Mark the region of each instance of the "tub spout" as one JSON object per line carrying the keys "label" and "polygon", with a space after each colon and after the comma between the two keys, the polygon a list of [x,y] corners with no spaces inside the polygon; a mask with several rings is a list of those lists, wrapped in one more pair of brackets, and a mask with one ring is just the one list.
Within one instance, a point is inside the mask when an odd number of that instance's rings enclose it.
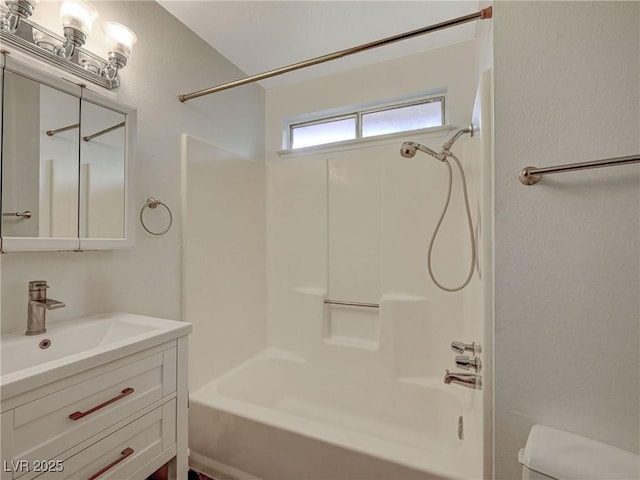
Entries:
{"label": "tub spout", "polygon": [[469,373],[451,373],[447,369],[444,378],[444,384],[450,384],[452,383],[464,386],[470,388],[481,390],[482,388],[482,376],[480,375]]}

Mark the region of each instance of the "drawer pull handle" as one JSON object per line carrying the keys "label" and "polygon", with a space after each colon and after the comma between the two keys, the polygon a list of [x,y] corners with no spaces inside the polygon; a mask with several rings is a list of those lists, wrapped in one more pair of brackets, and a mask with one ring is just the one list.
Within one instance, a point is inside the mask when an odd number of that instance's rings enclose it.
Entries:
{"label": "drawer pull handle", "polygon": [[134,389],[129,387],[122,390],[121,394],[107,401],[88,410],[84,412],[77,411],[69,415],[69,418],[76,421],[101,409],[129,395],[134,393]]}
{"label": "drawer pull handle", "polygon": [[105,473],[112,468],[121,462],[134,453],[134,449],[127,447],[121,452],[120,457],[109,464],[91,476],[88,480],[94,480]]}

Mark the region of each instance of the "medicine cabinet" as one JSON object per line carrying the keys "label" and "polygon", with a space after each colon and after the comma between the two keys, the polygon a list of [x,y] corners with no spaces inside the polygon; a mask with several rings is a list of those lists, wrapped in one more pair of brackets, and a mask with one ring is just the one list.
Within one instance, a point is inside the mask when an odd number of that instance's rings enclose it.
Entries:
{"label": "medicine cabinet", "polygon": [[131,165],[134,153],[136,111],[85,88],[3,55],[1,83],[2,119],[1,165],[2,169],[1,198],[2,221],[0,228],[2,251],[53,250],[88,250],[121,248],[133,245],[134,217],[131,210]]}

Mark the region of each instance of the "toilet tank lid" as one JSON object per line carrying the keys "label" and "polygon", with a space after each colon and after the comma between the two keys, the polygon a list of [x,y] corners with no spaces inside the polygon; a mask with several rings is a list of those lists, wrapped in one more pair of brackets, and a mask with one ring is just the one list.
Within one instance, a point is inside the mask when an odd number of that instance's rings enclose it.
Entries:
{"label": "toilet tank lid", "polygon": [[531,430],[524,450],[519,457],[520,463],[533,470],[556,479],[569,480],[595,480],[610,479],[623,480],[640,479],[640,455],[635,454],[606,444],[571,433],[540,425],[534,425]]}

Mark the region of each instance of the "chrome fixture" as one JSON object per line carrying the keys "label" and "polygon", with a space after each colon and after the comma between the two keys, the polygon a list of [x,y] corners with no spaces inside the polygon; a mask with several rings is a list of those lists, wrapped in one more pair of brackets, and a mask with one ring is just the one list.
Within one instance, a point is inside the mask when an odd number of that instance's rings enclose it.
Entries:
{"label": "chrome fixture", "polygon": [[481,366],[481,362],[479,357],[475,357],[471,358],[472,357],[466,356],[456,356],[455,361],[456,366],[461,369],[468,370],[472,369],[479,373]]}
{"label": "chrome fixture", "polygon": [[569,164],[540,168],[530,166],[523,169],[519,176],[520,182],[525,185],[534,185],[541,179],[543,175],[590,169],[612,166],[625,165],[640,163],[640,154],[635,155],[585,162]]}
{"label": "chrome fixture", "polygon": [[84,45],[88,36],[91,32],[93,24],[98,15],[98,11],[91,4],[84,0],[67,0],[60,6],[60,17],[66,42],[57,50],[57,54],[66,59],[72,57],[75,52],[76,47],[80,47]]}
{"label": "chrome fixture", "polygon": [[52,299],[48,299],[46,293],[46,289],[49,288],[46,281],[40,280],[29,282],[29,293],[28,310],[27,329],[24,335],[38,335],[46,332],[46,311],[66,307],[65,303]]}
{"label": "chrome fixture", "polygon": [[[173,216],[170,208],[166,204],[161,201],[156,199],[153,197],[148,197],[146,202],[141,208],[139,216],[142,227],[150,234],[157,236],[160,236],[165,234],[171,229],[173,221]],[[169,221],[167,226],[165,229],[158,231],[154,231],[149,228],[145,223],[143,214],[147,208],[151,209],[155,209],[159,206],[163,207],[166,212],[167,212]]]}
{"label": "chrome fixture", "polygon": [[453,144],[457,141],[458,138],[464,134],[470,134],[470,137],[474,137],[475,131],[473,123],[470,123],[468,128],[466,129],[459,130],[449,141],[444,144],[442,148],[443,152],[448,151],[452,148]]}
{"label": "chrome fixture", "polygon": [[482,389],[482,376],[477,374],[471,373],[452,373],[447,369],[444,378],[444,384],[450,384],[452,383],[464,386],[470,388],[480,390]]}
{"label": "chrome fixture", "polygon": [[191,99],[233,88],[291,72],[369,50],[437,31],[481,19],[492,19],[492,7],[490,6],[477,12],[435,24],[356,46],[297,63],[230,82],[190,93],[177,96],[181,103]]}
{"label": "chrome fixture", "polygon": [[79,122],[75,124],[59,128],[58,129],[48,130],[45,132],[47,136],[53,136],[59,133],[75,129],[80,127],[80,126]]}
{"label": "chrome fixture", "polygon": [[413,158],[418,150],[428,154],[442,161],[438,153],[423,145],[416,142],[407,141],[402,144],[400,153],[402,157],[409,158]]}
{"label": "chrome fixture", "polygon": [[2,216],[5,217],[15,217],[25,219],[30,219],[32,216],[32,212],[28,210],[20,212],[13,212],[3,213]]}
{"label": "chrome fixture", "polygon": [[324,304],[359,307],[372,308],[379,308],[379,304],[372,303],[360,302],[345,301],[325,299]]}
{"label": "chrome fixture", "polygon": [[468,133],[473,138],[475,131],[474,125],[471,123],[468,128],[459,130],[454,136],[441,147],[441,151],[438,153],[428,147],[416,142],[408,141],[404,142],[401,146],[400,155],[406,158],[413,158],[418,150],[428,154],[437,159],[443,162],[448,156],[452,156],[450,150],[459,137]]}
{"label": "chrome fixture", "polygon": [[83,141],[88,142],[97,137],[101,136],[117,129],[125,127],[126,123],[127,122],[122,122],[118,124],[107,128],[98,132],[87,136],[83,136],[82,139]]}
{"label": "chrome fixture", "polygon": [[54,33],[27,19],[31,15],[40,0],[4,0],[8,10],[3,9],[0,18],[0,40],[6,53],[9,47],[14,47],[65,70],[70,73],[109,89],[117,88],[119,84],[118,72],[126,65],[133,47],[137,40],[135,33],[123,25],[108,21],[105,25],[107,52],[107,60],[81,48],[85,43],[92,30],[93,24],[99,12],[86,0],[65,0],[60,7],[60,18],[63,32],[63,36]]}
{"label": "chrome fixture", "polygon": [[480,345],[473,342],[470,344],[466,344],[462,342],[456,341],[452,341],[451,345],[451,349],[455,352],[459,354],[463,354],[468,351],[468,352],[472,352],[473,356],[477,356],[483,351]]}
{"label": "chrome fixture", "polygon": [[109,63],[103,72],[103,76],[119,85],[118,76],[118,71],[126,66],[128,59],[130,58],[133,47],[137,41],[135,33],[127,27],[121,24],[113,22],[107,22],[105,28],[107,42]]}
{"label": "chrome fixture", "polygon": [[4,32],[8,32],[13,33],[17,31],[21,21],[31,16],[34,9],[40,0],[6,0],[5,3],[9,11],[0,17],[0,29]]}

